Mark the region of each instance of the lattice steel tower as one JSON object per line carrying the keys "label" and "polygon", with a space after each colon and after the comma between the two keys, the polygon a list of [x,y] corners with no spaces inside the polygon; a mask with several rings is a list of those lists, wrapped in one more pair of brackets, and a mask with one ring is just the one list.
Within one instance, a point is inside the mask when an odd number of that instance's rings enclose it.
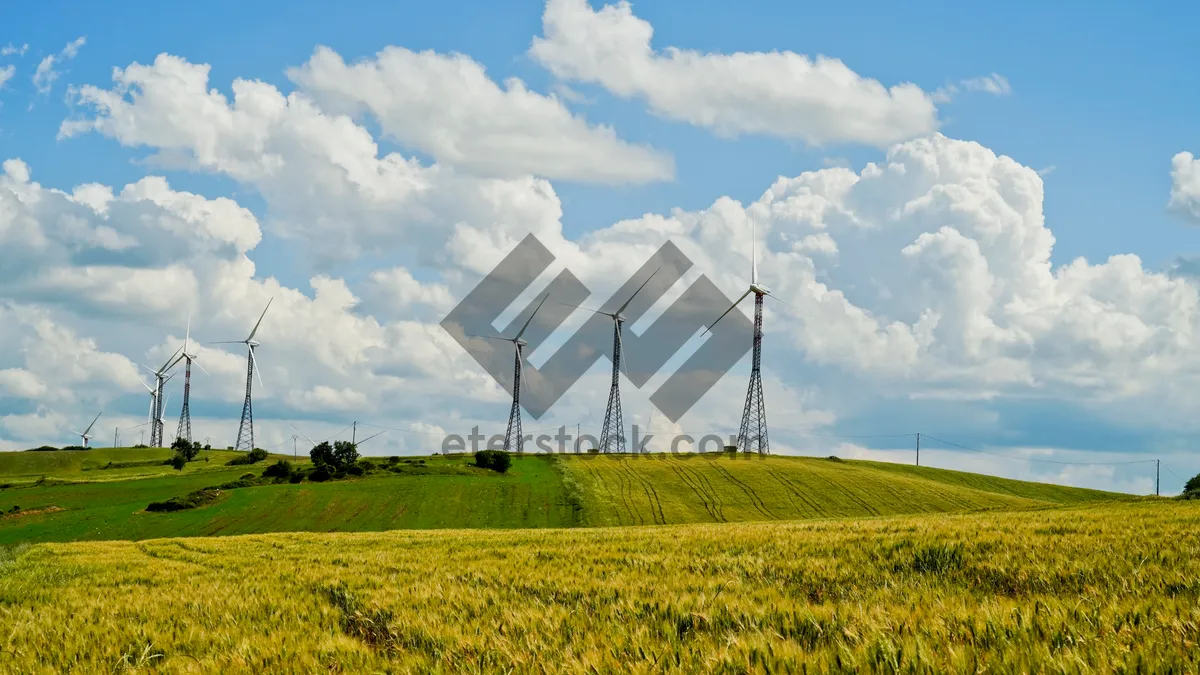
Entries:
{"label": "lattice steel tower", "polygon": [[622,352],[621,332],[623,319],[618,316],[614,316],[613,358],[611,387],[604,419],[599,441],[599,450],[606,453],[611,452],[622,453],[626,451],[626,440],[624,435],[623,416],[619,387]]}
{"label": "lattice steel tower", "polygon": [[762,326],[764,293],[755,292],[755,311],[752,362],[752,369],[737,442],[737,447],[746,452],[755,451],[761,454],[768,454],[769,445],[766,412],[762,388],[761,369]]}
{"label": "lattice steel tower", "polygon": [[521,376],[522,372],[523,346],[527,343],[518,337],[514,342],[515,346],[515,360],[513,386],[513,398],[504,441],[504,451],[513,451],[515,438],[515,451],[519,453],[523,452],[523,437],[520,397],[522,382]]}
{"label": "lattice steel tower", "polygon": [[[246,391],[241,420],[238,433],[236,449],[250,451],[254,449],[254,439],[252,397],[252,385],[256,371],[255,348],[260,345],[254,338],[262,323],[263,319],[273,300],[273,297],[268,303],[259,319],[246,339],[237,341],[216,342],[211,344],[245,344],[247,348],[247,370]],[[262,386],[261,374],[257,375]]]}

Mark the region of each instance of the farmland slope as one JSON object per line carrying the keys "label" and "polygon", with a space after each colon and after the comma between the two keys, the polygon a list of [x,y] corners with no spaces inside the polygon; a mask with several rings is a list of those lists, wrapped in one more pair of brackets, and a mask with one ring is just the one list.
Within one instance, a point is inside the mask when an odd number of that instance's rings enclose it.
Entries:
{"label": "farmland slope", "polygon": [[160,672],[670,672],[1006,673],[1193,672],[1200,670],[1200,540],[1194,536],[1200,502],[1163,501],[1090,505],[1022,512],[781,523],[744,523],[563,530],[495,530],[326,534],[297,533],[127,542],[44,544],[0,555],[0,647],[12,672],[111,672],[129,667]]}

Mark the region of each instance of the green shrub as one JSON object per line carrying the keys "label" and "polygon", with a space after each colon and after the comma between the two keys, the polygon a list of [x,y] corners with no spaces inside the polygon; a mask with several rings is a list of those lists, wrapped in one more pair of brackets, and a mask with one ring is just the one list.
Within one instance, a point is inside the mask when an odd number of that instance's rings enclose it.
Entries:
{"label": "green shrub", "polygon": [[254,464],[268,458],[269,452],[260,448],[255,448],[243,456],[234,458],[227,463],[227,465],[243,465]]}
{"label": "green shrub", "polygon": [[302,482],[304,479],[304,474],[300,472],[295,472],[290,475],[288,479],[289,483],[293,483],[294,484]]}
{"label": "green shrub", "polygon": [[1200,491],[1200,474],[1198,474],[1186,482],[1184,488],[1184,492]]}
{"label": "green shrub", "polygon": [[190,493],[182,497],[175,497],[162,502],[152,502],[147,506],[146,511],[155,512],[172,512],[195,508],[211,503],[221,496],[220,488],[205,488]]}
{"label": "green shrub", "polygon": [[319,465],[308,476],[308,480],[316,482],[324,482],[328,480],[332,477],[332,473],[326,465]]}
{"label": "green shrub", "polygon": [[511,467],[511,454],[502,450],[480,450],[475,453],[475,465],[480,468],[490,469],[500,473],[505,473]]}
{"label": "green shrub", "polygon": [[293,466],[288,460],[279,460],[266,468],[261,476],[271,478],[288,478],[293,472]]}
{"label": "green shrub", "polygon": [[180,471],[185,467],[188,460],[187,459],[185,454],[177,451],[175,455],[170,459],[170,464],[175,470]]}

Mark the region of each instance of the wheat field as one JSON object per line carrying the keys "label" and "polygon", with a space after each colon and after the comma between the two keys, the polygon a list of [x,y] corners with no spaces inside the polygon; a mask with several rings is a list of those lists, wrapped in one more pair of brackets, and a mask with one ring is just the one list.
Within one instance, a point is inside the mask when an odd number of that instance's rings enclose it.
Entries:
{"label": "wheat field", "polygon": [[781,523],[743,523],[563,530],[477,530],[326,534],[269,534],[234,537],[44,544],[6,551],[0,566],[0,663],[7,672],[439,672],[536,673],[761,672],[988,673],[1198,672],[1200,658],[1200,504],[1161,501],[1016,512]]}

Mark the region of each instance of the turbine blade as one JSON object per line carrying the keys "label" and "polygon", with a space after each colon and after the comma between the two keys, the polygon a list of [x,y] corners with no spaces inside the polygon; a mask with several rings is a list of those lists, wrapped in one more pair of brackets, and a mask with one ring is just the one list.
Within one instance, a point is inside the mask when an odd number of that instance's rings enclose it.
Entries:
{"label": "turbine blade", "polygon": [[303,437],[315,447],[317,443],[313,441],[302,432],[294,423],[290,425]]}
{"label": "turbine blade", "polygon": [[246,344],[246,340],[241,340],[237,341],[219,341],[204,343],[203,344],[213,345],[214,344]]}
{"label": "turbine blade", "polygon": [[548,298],[548,294],[543,296],[542,300],[531,314],[525,325],[523,326],[514,339],[520,339],[523,334],[530,324],[537,313]]}
{"label": "turbine blade", "polygon": [[515,338],[509,338],[501,336],[475,335],[465,335],[469,338],[488,339],[500,340],[508,342],[513,342]]}
{"label": "turbine blade", "polygon": [[715,325],[738,306],[752,291],[748,290],[741,296],[721,315],[711,324],[705,329],[704,333],[710,332]]}
{"label": "turbine blade", "polygon": [[383,434],[387,431],[381,431],[368,437],[364,439],[357,441],[355,445],[357,446],[361,445],[366,442]]}
{"label": "turbine blade", "polygon": [[157,373],[164,373],[174,366],[178,361],[177,357],[183,350],[182,346],[176,350],[159,371],[154,371]]}
{"label": "turbine blade", "polygon": [[752,265],[752,275],[751,280],[752,284],[757,284],[756,244],[756,231],[754,219],[751,217],[752,233],[750,240]]}
{"label": "turbine blade", "polygon": [[769,297],[786,306],[791,307],[791,305],[781,299],[777,296],[773,294],[768,292],[768,293],[763,294]]}
{"label": "turbine blade", "polygon": [[187,324],[187,328],[185,334],[185,342],[183,351],[186,355],[190,342],[190,321],[191,315],[189,312]]}
{"label": "turbine blade", "polygon": [[661,268],[654,271],[645,281],[615,313],[615,314],[620,315],[640,292],[648,284]]}
{"label": "turbine blade", "polygon": [[198,367],[202,371],[207,375],[211,377],[211,375],[194,357],[191,362]]}
{"label": "turbine blade", "polygon": [[613,316],[612,314],[598,310],[593,309],[579,305],[570,304],[566,303],[554,303],[562,306],[566,306],[583,310],[607,316]]}
{"label": "turbine blade", "polygon": [[99,418],[103,414],[102,410],[93,420],[91,424],[85,430],[84,434],[89,434],[94,425]]}
{"label": "turbine blade", "polygon": [[617,324],[616,334],[618,346],[620,353],[620,361],[619,365],[621,372],[624,372],[629,378],[627,354],[626,349],[623,344],[623,324],[619,322]]}
{"label": "turbine blade", "polygon": [[273,301],[273,296],[269,301],[258,321],[255,325],[246,341],[253,340],[264,318],[266,313],[270,306]]}
{"label": "turbine blade", "polygon": [[257,376],[260,383],[260,387],[265,387],[255,358],[254,357],[254,351],[253,347],[249,347],[249,357],[252,364],[252,368],[255,375]]}

